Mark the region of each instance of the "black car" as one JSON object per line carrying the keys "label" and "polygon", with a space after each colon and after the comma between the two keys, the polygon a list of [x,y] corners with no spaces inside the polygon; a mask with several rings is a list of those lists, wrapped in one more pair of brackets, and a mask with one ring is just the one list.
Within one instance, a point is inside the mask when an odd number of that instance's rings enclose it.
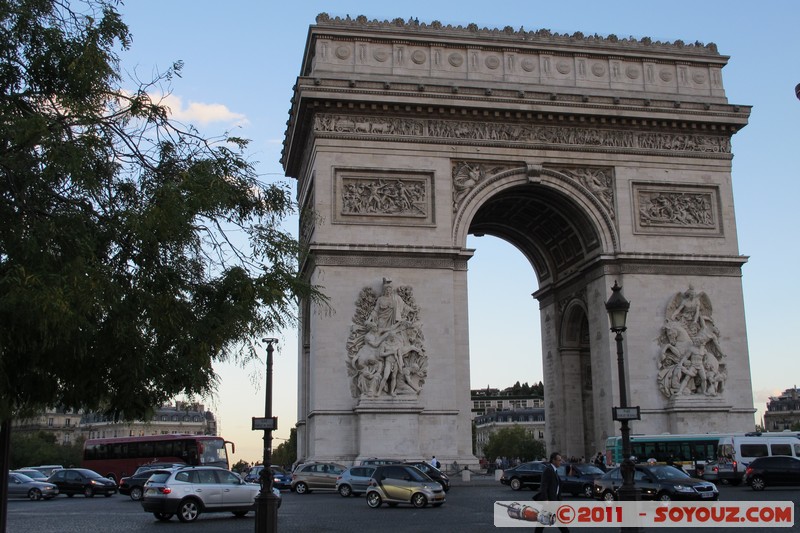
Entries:
{"label": "black car", "polygon": [[769,456],[757,458],[750,463],[744,474],[743,481],[756,491],[762,491],[766,486],[791,485],[800,485],[800,459],[790,456]]}
{"label": "black car", "polygon": [[[642,500],[670,501],[675,500],[718,500],[719,494],[717,487],[712,483],[691,477],[683,471],[668,465],[635,465],[634,485],[639,491]],[[609,501],[618,499],[618,491],[622,484],[622,476],[619,466],[609,471],[602,476],[594,480],[594,496],[598,499]]]}
{"label": "black car", "polygon": [[571,464],[561,464],[557,469],[561,484],[561,489],[562,493],[570,493],[574,496],[583,495],[591,499],[594,494],[594,480],[604,475],[604,471],[594,465],[582,463],[575,463]]}
{"label": "black car", "polygon": [[102,494],[107,497],[111,496],[117,492],[117,486],[114,481],[104,477],[92,470],[80,468],[69,468],[55,471],[47,481],[58,486],[60,494],[66,494],[69,498],[77,494],[82,494],[86,497],[92,497],[96,494]]}
{"label": "black car", "polygon": [[528,487],[532,490],[538,490],[541,483],[542,474],[547,463],[539,461],[534,461],[521,464],[517,466],[504,470],[500,482],[505,485],[509,485],[511,489],[517,491],[524,487]]}
{"label": "black car", "polygon": [[413,465],[435,481],[439,482],[445,492],[450,491],[450,482],[449,478],[446,474],[425,461],[409,461],[403,464]]}
{"label": "black car", "polygon": [[124,477],[119,480],[118,489],[119,493],[123,495],[129,495],[130,498],[135,501],[140,501],[143,496],[144,485],[151,475],[157,472],[167,472],[170,470],[146,469],[128,477]]}

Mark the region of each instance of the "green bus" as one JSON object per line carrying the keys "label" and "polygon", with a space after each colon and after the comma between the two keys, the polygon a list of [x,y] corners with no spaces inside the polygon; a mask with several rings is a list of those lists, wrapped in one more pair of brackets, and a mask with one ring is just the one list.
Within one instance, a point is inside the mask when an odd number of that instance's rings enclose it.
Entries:
{"label": "green bus", "polygon": [[[698,466],[704,467],[707,462],[717,461],[717,451],[721,438],[733,436],[731,434],[671,434],[649,435],[631,435],[631,452],[637,463],[643,463],[655,458],[656,463],[665,464],[672,463],[682,467],[690,473]],[[622,438],[618,436],[606,438],[606,464],[610,466],[619,465],[623,459],[622,448]]]}

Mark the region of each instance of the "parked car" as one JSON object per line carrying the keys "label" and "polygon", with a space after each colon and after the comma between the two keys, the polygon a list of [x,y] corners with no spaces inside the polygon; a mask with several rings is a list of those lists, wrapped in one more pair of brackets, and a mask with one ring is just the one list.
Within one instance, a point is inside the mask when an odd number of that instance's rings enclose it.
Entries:
{"label": "parked car", "polygon": [[145,469],[128,477],[124,477],[119,480],[118,489],[119,493],[123,495],[128,495],[133,501],[139,501],[143,498],[144,488],[145,484],[154,473],[159,472],[168,472],[170,469]]}
{"label": "parked car", "polygon": [[51,483],[38,481],[18,472],[9,472],[8,477],[7,493],[9,497],[24,497],[36,501],[44,499],[51,499],[58,495],[59,491],[57,486]]}
{"label": "parked car", "polygon": [[23,470],[36,470],[42,473],[48,477],[52,475],[56,471],[65,468],[61,465],[41,465],[39,466],[24,467]]}
{"label": "parked car", "polygon": [[347,469],[337,477],[336,484],[336,491],[343,497],[356,496],[366,492],[370,480],[377,466],[354,466]]}
{"label": "parked car", "polygon": [[46,482],[49,476],[44,474],[40,471],[34,469],[27,468],[23,469],[17,469],[12,472],[19,473],[25,475],[29,477],[35,481]]}
{"label": "parked car", "polygon": [[378,465],[373,473],[366,494],[366,499],[370,508],[379,508],[384,502],[391,506],[399,504],[410,504],[418,508],[426,507],[429,502],[435,507],[441,506],[446,500],[445,492],[440,484],[429,477],[414,466],[402,464]]}
{"label": "parked car", "polygon": [[374,466],[392,464],[396,464],[403,463],[403,459],[379,458],[368,458],[360,461],[360,465],[365,466]]}
{"label": "parked car", "polygon": [[424,461],[410,461],[405,463],[416,467],[435,481],[439,482],[445,492],[450,491],[450,481],[448,476],[442,471],[430,464]]}
{"label": "parked car", "polygon": [[[144,495],[141,503],[144,511],[152,513],[159,521],[168,521],[176,514],[181,522],[194,522],[202,513],[219,512],[230,512],[238,517],[245,516],[249,511],[254,510],[255,500],[260,491],[259,485],[247,483],[237,474],[222,468],[209,466],[188,466],[178,469],[154,472],[144,486]],[[274,490],[275,495],[280,499],[280,491]]]}
{"label": "parked car", "polygon": [[757,458],[750,463],[745,472],[743,479],[753,490],[758,491],[764,490],[768,486],[793,485],[800,485],[800,459],[790,456],[771,456]]}
{"label": "parked car", "polygon": [[58,470],[51,475],[47,482],[57,485],[60,493],[71,497],[77,494],[82,494],[87,498],[92,497],[96,494],[102,494],[108,498],[117,492],[117,485],[114,481],[104,477],[98,473],[92,470],[81,468],[68,468],[66,469]]}
{"label": "parked car", "polygon": [[139,466],[136,470],[133,475],[136,475],[149,470],[160,469],[167,469],[180,468],[186,466],[186,463],[159,462],[154,462],[152,463],[147,463]]}
{"label": "parked car", "polygon": [[534,461],[521,464],[517,466],[504,470],[500,480],[503,485],[510,485],[511,489],[517,491],[524,487],[528,487],[532,490],[538,490],[541,483],[542,474],[547,463],[539,461]]}
{"label": "parked car", "polygon": [[[636,465],[634,478],[635,486],[640,492],[641,500],[656,500],[660,501],[683,500],[718,500],[719,496],[718,489],[713,483],[691,477],[683,471],[668,465]],[[622,475],[619,467],[610,470],[602,476],[594,480],[594,498],[610,501],[618,500],[618,491],[622,484]]]}
{"label": "parked car", "polygon": [[[273,486],[280,490],[285,489],[290,489],[292,480],[291,473],[288,472],[281,467],[276,465],[271,465],[271,469],[273,477]],[[244,476],[244,480],[249,483],[260,483],[260,475],[264,465],[256,465],[251,467],[250,467]]]}
{"label": "parked car", "polygon": [[564,493],[570,493],[574,496],[583,495],[590,499],[594,497],[593,481],[606,473],[603,470],[594,465],[584,463],[562,464],[556,469],[561,482],[561,491]]}
{"label": "parked car", "polygon": [[299,494],[304,494],[309,493],[313,490],[336,490],[336,478],[346,470],[345,466],[335,463],[321,463],[305,463],[298,466],[292,474],[292,479],[291,486],[292,490]]}

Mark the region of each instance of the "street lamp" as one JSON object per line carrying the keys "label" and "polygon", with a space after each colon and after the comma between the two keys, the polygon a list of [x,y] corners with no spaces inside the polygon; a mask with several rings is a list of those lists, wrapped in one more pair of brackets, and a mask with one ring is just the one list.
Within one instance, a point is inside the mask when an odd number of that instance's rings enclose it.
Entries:
{"label": "street lamp", "polygon": [[277,533],[277,517],[278,499],[273,492],[273,476],[271,470],[271,454],[272,430],[276,428],[276,419],[272,417],[272,373],[274,344],[279,340],[275,338],[263,338],[262,341],[267,343],[265,415],[264,419],[253,419],[253,429],[264,429],[263,467],[260,473],[260,491],[255,500],[256,512],[255,529],[256,533]]}
{"label": "street lamp", "polygon": [[617,356],[619,383],[620,407],[613,410],[615,420],[621,421],[622,450],[623,460],[620,468],[623,480],[623,484],[619,490],[619,499],[625,501],[631,501],[636,500],[638,495],[634,482],[635,465],[631,458],[631,449],[629,420],[639,419],[639,411],[638,407],[629,408],[627,398],[623,345],[623,333],[626,329],[626,319],[630,306],[630,302],[626,300],[622,294],[620,287],[615,280],[610,299],[605,304],[611,326],[610,330],[616,334],[615,339],[617,347]]}

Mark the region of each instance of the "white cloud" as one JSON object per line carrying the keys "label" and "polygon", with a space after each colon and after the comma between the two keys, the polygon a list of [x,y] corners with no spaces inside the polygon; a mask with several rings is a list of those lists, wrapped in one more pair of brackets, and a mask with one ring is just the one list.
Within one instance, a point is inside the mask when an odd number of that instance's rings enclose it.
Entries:
{"label": "white cloud", "polygon": [[221,122],[239,126],[247,125],[249,122],[247,118],[244,114],[232,112],[226,105],[215,103],[210,104],[199,102],[190,102],[186,106],[180,97],[171,94],[164,97],[161,103],[170,109],[170,115],[174,118],[182,122],[187,123],[205,125],[215,122]]}

